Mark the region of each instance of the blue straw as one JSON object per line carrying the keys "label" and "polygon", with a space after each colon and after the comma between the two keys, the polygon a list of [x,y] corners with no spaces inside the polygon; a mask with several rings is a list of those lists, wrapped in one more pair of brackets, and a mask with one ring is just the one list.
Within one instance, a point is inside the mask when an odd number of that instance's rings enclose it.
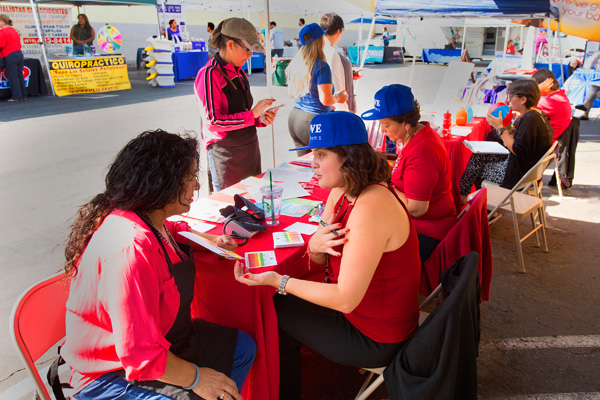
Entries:
{"label": "blue straw", "polygon": [[270,183],[270,188],[271,194],[270,192],[271,208],[271,216],[272,224],[276,223],[275,222],[275,214],[273,196],[273,190],[272,177],[272,173],[273,172],[269,171]]}

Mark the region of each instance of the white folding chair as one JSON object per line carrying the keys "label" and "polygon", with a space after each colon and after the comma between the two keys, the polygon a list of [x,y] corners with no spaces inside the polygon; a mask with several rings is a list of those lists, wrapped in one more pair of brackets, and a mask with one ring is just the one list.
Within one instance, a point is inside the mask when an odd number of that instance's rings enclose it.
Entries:
{"label": "white folding chair", "polygon": [[[535,233],[538,248],[541,245],[537,231],[541,232],[543,243],[543,251],[548,252],[546,236],[546,218],[541,190],[542,186],[541,179],[546,168],[556,159],[556,155],[553,151],[557,144],[556,141],[550,149],[519,181],[512,189],[506,189],[492,183],[484,181],[482,185],[488,189],[487,198],[488,218],[490,226],[504,215],[511,215],[513,222],[521,271],[525,274],[525,269],[521,243]],[[520,236],[518,221],[528,216],[532,219],[532,230],[524,236]]]}
{"label": "white folding chair", "polygon": [[[383,372],[387,366],[376,368],[362,368],[361,373],[369,372],[355,399],[356,400],[366,400],[384,381]],[[420,311],[419,322],[420,326],[430,314],[421,310],[434,302],[439,302],[443,300],[443,289],[440,283],[436,288],[419,306]],[[371,383],[371,379],[377,374],[377,378]]]}

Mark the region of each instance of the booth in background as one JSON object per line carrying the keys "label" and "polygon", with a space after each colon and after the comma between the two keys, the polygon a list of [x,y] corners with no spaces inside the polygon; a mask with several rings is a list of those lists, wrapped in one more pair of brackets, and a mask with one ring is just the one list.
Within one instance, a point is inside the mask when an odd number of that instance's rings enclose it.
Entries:
{"label": "booth in background", "polygon": [[383,63],[404,63],[404,47],[396,47],[388,46],[384,48]]}
{"label": "booth in background", "polygon": [[[23,72],[25,80],[25,84],[27,89],[27,96],[48,95],[43,72],[40,61],[37,59],[29,58],[25,58],[24,63],[24,68]],[[0,69],[0,98],[6,98],[11,96],[10,85],[5,74],[4,69]]]}
{"label": "booth in background", "polygon": [[185,79],[195,79],[199,71],[208,61],[208,51],[191,51],[189,52],[176,52],[172,53],[174,79],[175,83]]}
{"label": "booth in background", "polygon": [[[265,67],[265,57],[264,53],[258,53],[254,52],[250,60],[252,72],[257,71],[264,71]],[[248,66],[247,63],[242,66],[243,71],[247,71]]]}
{"label": "booth in background", "polygon": [[461,57],[461,49],[438,49],[424,48],[422,51],[422,61],[425,63],[448,63],[452,61],[460,61]]}
{"label": "booth in background", "polygon": [[[365,63],[382,63],[384,58],[384,46],[369,46],[366,58]],[[352,63],[356,65],[360,65],[360,58],[364,52],[365,46],[349,46],[348,49],[348,57]]]}
{"label": "booth in background", "polygon": [[[574,71],[572,76],[568,78],[563,87],[566,92],[570,102],[573,105],[581,105],[584,101],[588,91],[592,83],[600,87],[600,71],[590,70],[584,70],[580,67]],[[592,107],[600,107],[600,99],[596,98],[593,103]]]}

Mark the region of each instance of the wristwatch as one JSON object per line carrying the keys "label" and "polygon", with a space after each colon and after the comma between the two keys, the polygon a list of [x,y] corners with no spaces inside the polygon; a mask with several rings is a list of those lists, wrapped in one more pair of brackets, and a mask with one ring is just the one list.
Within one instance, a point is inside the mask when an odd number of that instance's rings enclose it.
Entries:
{"label": "wristwatch", "polygon": [[279,286],[277,290],[277,293],[281,295],[287,295],[287,293],[285,290],[285,288],[287,284],[287,282],[290,277],[291,276],[285,275],[284,274],[280,282]]}

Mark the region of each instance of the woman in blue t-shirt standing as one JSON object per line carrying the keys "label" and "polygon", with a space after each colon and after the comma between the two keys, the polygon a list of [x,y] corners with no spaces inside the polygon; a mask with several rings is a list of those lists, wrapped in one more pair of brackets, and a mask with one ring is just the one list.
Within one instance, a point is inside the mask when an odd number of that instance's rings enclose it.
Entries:
{"label": "woman in blue t-shirt standing", "polygon": [[[286,70],[288,87],[288,91],[291,97],[296,99],[294,108],[289,115],[288,127],[296,148],[308,146],[310,134],[310,122],[315,115],[329,112],[334,103],[345,103],[348,95],[343,91],[334,96],[331,69],[327,63],[323,50],[324,45],[323,36],[324,32],[318,24],[313,23],[304,26],[300,31],[299,35],[302,46]],[[310,150],[297,151],[299,156],[309,153]]]}

